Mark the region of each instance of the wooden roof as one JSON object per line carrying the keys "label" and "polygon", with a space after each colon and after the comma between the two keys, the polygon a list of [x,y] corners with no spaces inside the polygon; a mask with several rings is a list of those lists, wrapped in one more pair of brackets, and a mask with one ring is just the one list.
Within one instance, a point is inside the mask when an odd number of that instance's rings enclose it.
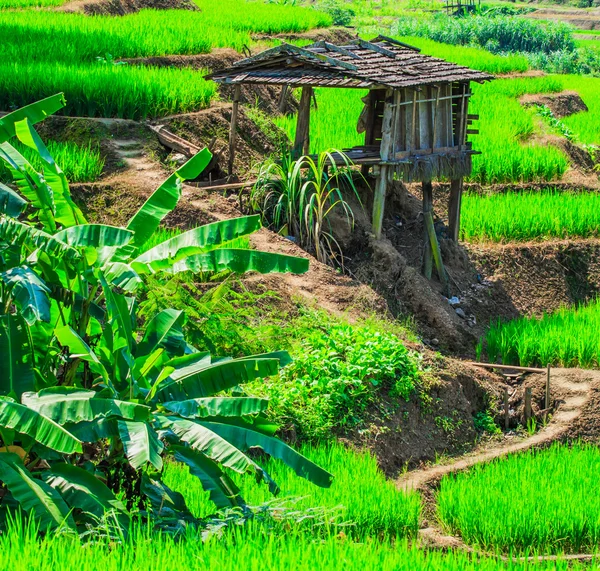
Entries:
{"label": "wooden roof", "polygon": [[232,67],[205,76],[219,83],[238,84],[257,84],[367,88],[401,88],[459,81],[474,81],[481,82],[493,79],[491,75],[423,54],[416,48],[383,36],[379,36],[368,42],[359,38],[341,46],[322,41],[303,48],[285,43],[235,63]]}

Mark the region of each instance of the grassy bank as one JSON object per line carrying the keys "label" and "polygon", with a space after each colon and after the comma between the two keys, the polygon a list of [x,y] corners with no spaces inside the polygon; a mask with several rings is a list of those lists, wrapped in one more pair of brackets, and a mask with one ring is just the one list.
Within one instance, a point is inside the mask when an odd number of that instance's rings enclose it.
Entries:
{"label": "grassy bank", "polygon": [[[392,481],[388,481],[379,469],[375,458],[368,453],[349,450],[339,444],[333,443],[316,447],[305,446],[299,451],[320,465],[326,466],[335,477],[335,482],[330,489],[319,488],[298,477],[279,461],[269,460],[261,464],[282,489],[280,499],[288,498],[290,506],[299,511],[320,507],[335,511],[339,510],[340,521],[353,522],[344,533],[363,539],[369,536],[403,537],[415,535],[419,527],[420,501],[418,494],[400,492]],[[207,493],[203,491],[197,478],[191,476],[186,468],[174,464],[168,466],[165,482],[175,490],[186,490],[189,498],[189,491],[193,490],[194,502],[188,506],[196,516],[203,517],[214,512],[214,505],[209,502]],[[251,505],[257,506],[273,499],[266,486],[260,487],[248,479],[239,481],[244,496]]]}
{"label": "grassy bank", "polygon": [[576,445],[571,448],[557,445],[548,450],[514,455],[488,465],[480,465],[467,472],[443,479],[438,496],[438,515],[449,531],[459,534],[466,542],[488,549],[544,551],[548,553],[581,552],[596,549],[600,538],[600,501],[595,493],[600,472],[600,450],[595,446]]}
{"label": "grassy bank", "polygon": [[597,237],[600,233],[600,195],[596,193],[586,193],[561,192],[548,189],[541,192],[513,192],[486,195],[468,194],[464,196],[461,211],[461,239],[471,242],[484,241],[501,242],[538,240],[557,238]]}
{"label": "grassy bank", "polygon": [[582,367],[595,368],[600,366],[600,300],[578,308],[565,308],[539,318],[521,318],[505,323],[498,323],[491,326],[485,337],[489,361],[528,366],[544,366],[548,363],[568,367]]}

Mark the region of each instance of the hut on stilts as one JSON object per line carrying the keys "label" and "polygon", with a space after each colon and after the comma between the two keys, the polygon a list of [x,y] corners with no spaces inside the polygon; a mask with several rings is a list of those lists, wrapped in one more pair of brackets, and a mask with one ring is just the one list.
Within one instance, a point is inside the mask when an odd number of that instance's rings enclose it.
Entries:
{"label": "hut on stilts", "polygon": [[375,179],[372,219],[373,231],[377,238],[381,238],[387,186],[395,178],[405,182],[422,181],[425,236],[426,241],[424,271],[430,278],[433,260],[443,282],[445,277],[432,217],[433,192],[431,180],[441,178],[450,180],[449,221],[450,237],[458,241],[463,177],[471,172],[472,156],[476,153],[467,137],[478,132],[468,127],[478,117],[468,113],[471,81],[483,82],[494,78],[490,75],[419,53],[419,49],[384,36],[368,41],[356,38],[343,46],[321,41],[306,47],[283,44],[237,62],[231,67],[207,76],[217,82],[235,86],[230,134],[230,173],[235,152],[236,126],[241,86],[255,84],[282,86],[282,99],[289,88],[302,88],[294,145],[296,155],[309,154],[310,138],[310,111],[315,87],[367,89],[368,93],[361,121],[364,126],[365,138],[364,144],[343,151],[353,163],[362,166],[363,174],[372,168]]}

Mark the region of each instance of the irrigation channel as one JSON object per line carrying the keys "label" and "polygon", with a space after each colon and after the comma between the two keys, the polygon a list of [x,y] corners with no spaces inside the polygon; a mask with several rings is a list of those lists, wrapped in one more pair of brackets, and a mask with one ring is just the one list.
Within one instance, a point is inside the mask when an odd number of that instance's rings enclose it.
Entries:
{"label": "irrigation channel", "polygon": [[[435,515],[436,503],[435,492],[442,478],[449,475],[470,469],[476,465],[488,463],[508,455],[546,446],[566,435],[576,419],[582,414],[591,397],[593,386],[600,383],[600,371],[577,369],[556,369],[552,368],[552,383],[553,399],[556,404],[553,415],[544,427],[529,437],[486,448],[465,456],[405,473],[397,481],[397,488],[406,491],[417,491],[423,494],[425,525],[419,532],[421,538],[429,547],[445,549],[451,548],[507,560],[508,558],[494,553],[482,552],[464,543],[460,538],[448,535],[440,528]],[[596,556],[589,554],[563,555],[560,559],[583,561],[591,560]],[[557,555],[539,555],[539,556],[519,558],[524,561],[545,560],[557,560]]]}

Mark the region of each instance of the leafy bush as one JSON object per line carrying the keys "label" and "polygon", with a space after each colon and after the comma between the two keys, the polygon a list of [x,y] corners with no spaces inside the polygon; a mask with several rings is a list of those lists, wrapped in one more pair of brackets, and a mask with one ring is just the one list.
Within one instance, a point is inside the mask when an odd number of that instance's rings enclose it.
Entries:
{"label": "leafy bush", "polygon": [[501,430],[495,422],[493,417],[490,412],[486,410],[476,413],[473,419],[475,429],[480,432],[492,434],[500,434]]}
{"label": "leafy bush", "polygon": [[348,26],[351,24],[352,20],[356,14],[353,10],[345,5],[345,2],[336,0],[324,0],[318,4],[318,8],[330,16],[334,25],[341,26]]}
{"label": "leafy bush", "polygon": [[[300,345],[296,352],[297,356],[293,363],[283,369],[279,377],[266,381],[265,390],[270,398],[273,413],[279,421],[293,427],[298,437],[315,440],[331,438],[334,428],[343,430],[357,426],[361,423],[368,408],[373,405],[378,394],[387,394],[392,399],[408,401],[417,386],[420,368],[417,356],[408,350],[400,339],[392,333],[383,333],[369,324],[321,323]],[[322,318],[320,314],[313,314],[313,323]]]}
{"label": "leafy bush", "polygon": [[563,23],[552,22],[544,23],[533,20],[504,16],[491,17],[487,15],[458,18],[448,18],[444,14],[434,18],[420,19],[409,17],[399,18],[393,27],[393,34],[398,35],[411,35],[420,36],[444,43],[458,45],[473,45],[492,48],[494,52],[510,52],[549,53],[561,50],[574,51],[575,45],[571,27]]}

